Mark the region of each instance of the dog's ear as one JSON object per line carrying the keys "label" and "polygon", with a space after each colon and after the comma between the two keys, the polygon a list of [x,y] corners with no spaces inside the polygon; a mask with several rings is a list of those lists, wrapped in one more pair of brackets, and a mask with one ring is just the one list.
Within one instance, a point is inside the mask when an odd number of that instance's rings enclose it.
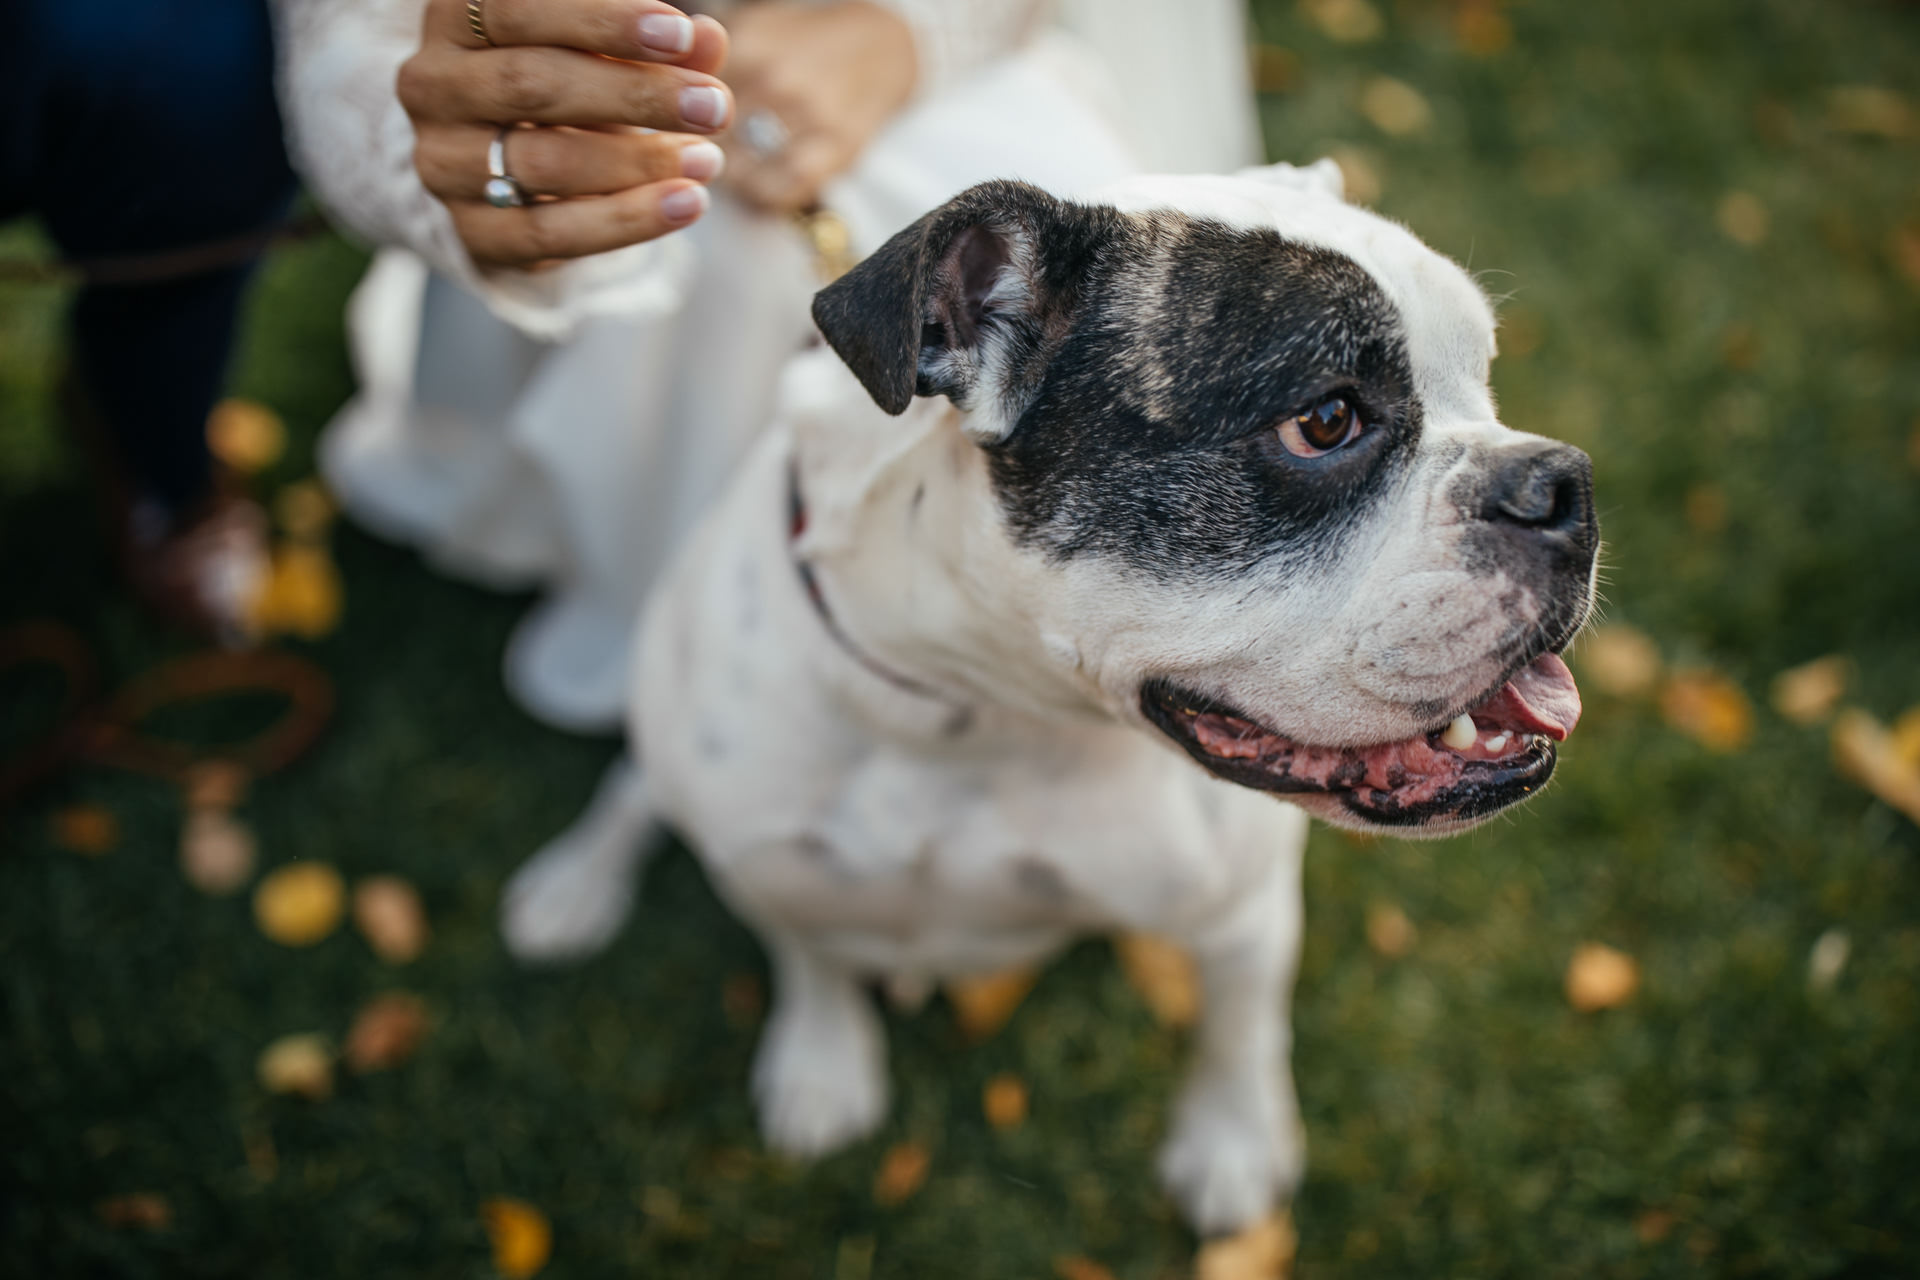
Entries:
{"label": "dog's ear", "polygon": [[966,429],[983,442],[1005,438],[1030,400],[1053,349],[1070,328],[1083,284],[1118,213],[1067,204],[1026,183],[999,181],[975,186],[905,229],[813,299],[813,318],[827,341],[886,413],[902,414],[916,395],[945,395],[971,413]]}

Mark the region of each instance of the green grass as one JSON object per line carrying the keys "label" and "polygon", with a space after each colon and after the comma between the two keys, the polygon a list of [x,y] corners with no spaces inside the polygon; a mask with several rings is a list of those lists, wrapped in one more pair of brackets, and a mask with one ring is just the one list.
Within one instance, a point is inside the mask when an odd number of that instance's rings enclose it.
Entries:
{"label": "green grass", "polygon": [[[1294,1022],[1312,1169],[1296,1207],[1303,1274],[1373,1276],[1876,1276],[1920,1273],[1920,831],[1834,774],[1822,730],[1793,728],[1763,708],[1773,673],[1829,651],[1856,659],[1855,700],[1885,718],[1920,699],[1920,282],[1900,270],[1893,237],[1920,228],[1920,145],[1833,127],[1833,86],[1920,86],[1920,14],[1907,5],[1714,0],[1509,6],[1513,47],[1487,58],[1459,50],[1445,3],[1387,3],[1378,41],[1337,44],[1288,3],[1257,5],[1261,35],[1298,56],[1297,86],[1262,103],[1276,157],[1358,150],[1384,184],[1378,204],[1508,295],[1509,352],[1494,369],[1506,421],[1574,441],[1593,453],[1609,548],[1608,615],[1652,634],[1670,659],[1726,672],[1762,706],[1750,747],[1716,755],[1664,725],[1650,704],[1594,694],[1551,793],[1522,813],[1449,843],[1358,843],[1317,831],[1308,862],[1308,934]],[[999,1038],[968,1048],[942,1006],[890,1020],[897,1104],[882,1136],[806,1171],[760,1153],[744,1086],[756,1028],[722,1005],[729,977],[763,972],[758,950],[677,848],[655,864],[634,922],[607,955],[555,974],[517,970],[493,932],[497,890],[518,859],[573,817],[615,745],[543,731],[509,706],[496,675],[505,634],[526,604],[443,581],[410,556],[345,529],[335,541],[349,590],[345,626],[308,651],[339,683],[340,715],[317,751],[246,801],[267,865],[325,857],[349,875],[396,870],[422,887],[437,933],[425,957],[402,971],[380,965],[350,930],[298,953],[264,940],[241,899],[201,898],[174,869],[180,797],[164,784],[96,770],[74,774],[6,820],[0,890],[0,1272],[8,1275],[481,1276],[491,1273],[476,1206],[501,1193],[538,1203],[555,1219],[554,1275],[796,1276],[873,1277],[1048,1277],[1055,1256],[1086,1253],[1128,1280],[1183,1275],[1194,1247],[1149,1173],[1183,1045],[1148,1017],[1096,942],[1056,965]],[[116,597],[88,520],[84,484],[52,421],[60,292],[0,284],[0,618],[57,615],[83,628],[118,681],[175,650]],[[255,303],[235,384],[286,415],[297,443],[270,481],[306,473],[314,434],[349,389],[338,314],[362,257],[326,239],[276,254]],[[414,1061],[312,1104],[265,1097],[252,1079],[258,1049],[286,1031],[341,1033],[363,999],[398,986],[425,998],[436,1027]],[[1601,1016],[1571,1012],[1559,987],[1569,953],[1587,939],[1632,951],[1645,970],[1638,998]],[[82,800],[113,809],[125,834],[98,860],[53,849],[47,814]],[[875,1208],[869,1188],[882,1150],[907,1137],[933,1149],[929,1183],[900,1208]],[[1358,107],[1376,74],[1411,84],[1433,107],[1424,135],[1388,137]],[[170,1229],[111,1231],[93,1213],[100,1198],[144,1189],[170,1197]],[[1031,1083],[1033,1120],[1001,1135],[980,1116],[980,1088],[1000,1070]],[[1387,961],[1365,944],[1365,911],[1398,902],[1420,930],[1410,955]],[[1808,949],[1832,927],[1850,936],[1851,960],[1830,992],[1808,989]],[[1769,234],[1747,247],[1719,229],[1716,210],[1737,189],[1766,207]],[[16,227],[5,252],[37,251]]]}

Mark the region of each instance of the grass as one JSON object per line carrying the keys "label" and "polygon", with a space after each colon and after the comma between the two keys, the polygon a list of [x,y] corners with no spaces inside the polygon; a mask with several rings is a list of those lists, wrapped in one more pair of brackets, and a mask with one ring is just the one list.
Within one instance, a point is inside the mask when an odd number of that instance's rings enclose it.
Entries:
{"label": "grass", "polygon": [[[1508,423],[1574,441],[1593,453],[1609,542],[1609,618],[1648,632],[1672,662],[1721,671],[1761,707],[1750,744],[1719,754],[1665,724],[1651,701],[1593,693],[1553,791],[1520,815],[1438,845],[1314,835],[1295,1056],[1312,1166],[1297,1205],[1301,1274],[1385,1276],[1876,1276],[1920,1273],[1920,831],[1834,774],[1823,731],[1794,727],[1763,708],[1775,672],[1830,651],[1854,658],[1853,699],[1886,719],[1920,697],[1920,202],[1913,107],[1892,138],[1865,131],[1836,87],[1920,85],[1920,13],[1892,3],[1700,0],[1502,7],[1510,47],[1462,5],[1383,2],[1378,39],[1337,42],[1314,17],[1344,6],[1256,5],[1261,38],[1293,52],[1291,89],[1262,99],[1273,154],[1298,160],[1336,149],[1379,181],[1378,204],[1508,295],[1496,384]],[[305,650],[335,677],[341,712],[319,749],[245,802],[268,865],[324,857],[350,876],[396,870],[421,887],[436,934],[422,960],[387,968],[348,929],[300,952],[262,938],[244,900],[199,897],[175,870],[178,791],[128,774],[77,772],[5,820],[0,895],[0,1273],[55,1276],[487,1276],[480,1201],[518,1195],[554,1218],[552,1276],[1047,1277],[1059,1255],[1090,1255],[1127,1280],[1184,1275],[1194,1247],[1149,1174],[1182,1047],[1120,980],[1103,943],[1084,944],[1049,972],[1004,1033],[969,1048],[942,1005],[890,1019],[897,1104],[882,1136],[806,1171],[760,1153],[745,1095],[760,954],[677,848],[655,864],[634,922],[607,955],[557,974],[519,971],[498,947],[493,914],[503,876],[576,812],[615,745],[541,730],[507,704],[496,671],[507,630],[526,604],[437,579],[413,557],[344,529],[335,540],[349,595],[342,629]],[[118,681],[174,651],[115,596],[87,518],[85,487],[52,419],[60,291],[0,284],[0,617],[60,616],[84,630]],[[261,279],[235,381],[287,417],[296,443],[269,484],[308,472],[313,436],[350,388],[338,320],[361,255],[326,239],[276,253]],[[436,1021],[417,1058],[312,1104],[264,1096],[252,1074],[261,1046],[292,1030],[339,1035],[365,998],[399,986],[422,995]],[[1634,954],[1644,982],[1628,1006],[1592,1016],[1567,1008],[1560,978],[1574,946],[1592,939]],[[121,843],[91,860],[52,847],[49,814],[81,801],[117,814]],[[933,1151],[928,1184],[898,1208],[877,1208],[870,1187],[884,1149],[909,1138]],[[1368,120],[1375,76],[1411,85],[1431,108],[1425,131],[1396,137]],[[983,1083],[1006,1070],[1030,1083],[1033,1119],[1004,1134],[981,1118]],[[133,1190],[163,1193],[174,1214],[164,1230],[110,1229],[95,1204]],[[1375,903],[1398,903],[1419,931],[1403,959],[1370,950],[1362,922]],[[1852,956],[1831,990],[1809,987],[1808,950],[1830,929],[1845,930]],[[8,677],[4,730],[17,741],[37,692]],[[12,229],[7,253],[38,253],[31,231]]]}

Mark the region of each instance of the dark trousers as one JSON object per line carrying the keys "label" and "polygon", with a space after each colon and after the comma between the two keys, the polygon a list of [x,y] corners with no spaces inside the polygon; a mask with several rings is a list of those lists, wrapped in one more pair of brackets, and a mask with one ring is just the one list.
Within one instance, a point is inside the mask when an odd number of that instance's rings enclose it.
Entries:
{"label": "dark trousers", "polygon": [[80,291],[72,311],[73,365],[83,390],[106,427],[119,462],[142,495],[177,511],[207,494],[211,481],[203,424],[221,388],[251,261],[248,251],[202,253],[208,246],[243,242],[281,220],[296,191],[273,89],[273,50],[265,0],[0,0],[0,194],[0,218],[34,213],[67,259],[98,271]]}

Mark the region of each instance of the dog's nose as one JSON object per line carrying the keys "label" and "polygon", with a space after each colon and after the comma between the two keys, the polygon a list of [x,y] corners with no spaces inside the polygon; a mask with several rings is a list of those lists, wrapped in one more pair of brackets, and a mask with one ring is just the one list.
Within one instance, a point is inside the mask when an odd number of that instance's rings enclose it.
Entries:
{"label": "dog's nose", "polygon": [[1513,447],[1494,465],[1484,517],[1580,544],[1592,538],[1592,460],[1581,450],[1558,442],[1545,441]]}

